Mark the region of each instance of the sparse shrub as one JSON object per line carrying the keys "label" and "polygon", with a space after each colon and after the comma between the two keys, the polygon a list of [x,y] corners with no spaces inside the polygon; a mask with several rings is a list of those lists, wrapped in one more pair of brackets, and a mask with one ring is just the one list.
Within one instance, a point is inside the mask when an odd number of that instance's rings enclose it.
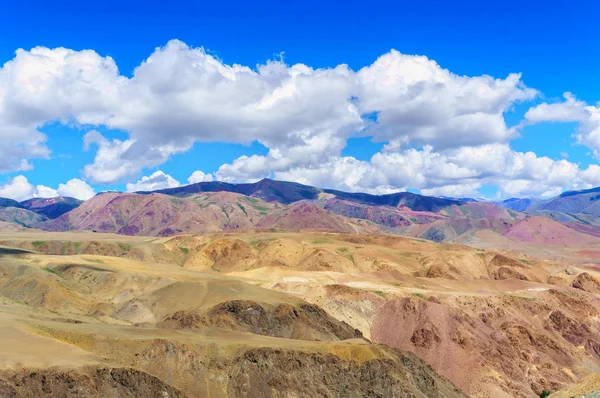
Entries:
{"label": "sparse shrub", "polygon": [[60,276],[56,271],[52,269],[47,267],[43,267],[42,270],[46,271],[46,272],[54,274]]}
{"label": "sparse shrub", "polygon": [[33,241],[32,244],[34,247],[38,248],[43,245],[43,244],[47,242],[45,241]]}
{"label": "sparse shrub", "polygon": [[551,392],[547,390],[543,390],[541,394],[540,393],[540,398],[545,398],[551,395]]}
{"label": "sparse shrub", "polygon": [[264,206],[253,204],[252,207],[256,210],[260,212],[260,211],[265,212],[269,209],[268,208]]}
{"label": "sparse shrub", "polygon": [[249,242],[249,245],[257,249],[261,249],[257,246],[261,243],[267,243],[276,240],[276,238],[266,238],[262,239],[259,239],[253,240]]}
{"label": "sparse shrub", "polygon": [[426,296],[424,294],[420,293],[413,293],[412,295],[414,296],[425,300],[426,298]]}
{"label": "sparse shrub", "polygon": [[179,250],[183,253],[187,255],[189,253],[189,249],[185,247],[179,247]]}
{"label": "sparse shrub", "polygon": [[317,239],[312,241],[312,244],[318,245],[319,244],[323,244],[332,243],[331,239],[324,238],[322,239]]}

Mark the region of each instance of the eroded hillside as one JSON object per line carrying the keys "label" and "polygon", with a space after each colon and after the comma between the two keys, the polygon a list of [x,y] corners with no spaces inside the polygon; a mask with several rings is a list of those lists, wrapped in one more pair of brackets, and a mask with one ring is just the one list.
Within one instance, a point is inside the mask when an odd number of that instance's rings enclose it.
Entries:
{"label": "eroded hillside", "polygon": [[[559,391],[600,368],[600,331],[598,326],[600,270],[573,247],[573,261],[553,260],[512,251],[496,251],[383,235],[360,235],[329,233],[253,233],[189,235],[149,238],[93,233],[9,232],[0,234],[3,247],[0,286],[3,319],[9,341],[17,341],[25,335],[47,340],[48,355],[29,355],[26,368],[60,365],[81,373],[86,380],[107,367],[121,371],[138,371],[158,379],[185,396],[248,396],[269,396],[280,390],[297,395],[336,395],[353,385],[362,396],[372,390],[383,396],[458,396],[449,381],[470,397],[535,397],[545,391]],[[13,366],[16,360],[10,350],[4,356],[4,366]],[[59,363],[51,351],[70,347]],[[434,390],[424,390],[435,379]]]}
{"label": "eroded hillside", "polygon": [[[174,238],[143,238],[96,234],[26,232],[5,235],[0,250],[0,393],[10,396],[128,396],[211,397],[329,396],[461,397],[465,395],[411,352],[373,343],[358,328],[299,295],[265,287],[260,280],[234,275],[248,270],[277,269],[270,261],[284,261],[268,255],[280,244],[272,236],[250,241],[249,236],[185,236]],[[304,246],[312,246],[319,253],[319,239],[330,239],[320,235],[291,234],[286,241],[296,244],[307,269],[326,266],[324,261],[304,259]],[[260,267],[251,261],[261,256],[266,265]],[[200,256],[213,263],[197,262]],[[285,250],[277,249],[277,253],[286,255]],[[265,241],[275,246],[265,247]]]}

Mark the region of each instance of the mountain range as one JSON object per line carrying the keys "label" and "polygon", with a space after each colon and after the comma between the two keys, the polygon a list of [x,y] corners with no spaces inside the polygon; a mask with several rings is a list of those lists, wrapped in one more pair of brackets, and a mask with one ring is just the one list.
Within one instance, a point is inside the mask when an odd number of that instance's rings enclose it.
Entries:
{"label": "mountain range", "polygon": [[22,227],[54,231],[86,230],[131,235],[167,236],[182,233],[197,233],[267,229],[294,231],[305,230],[338,232],[402,234],[439,242],[473,243],[484,230],[498,239],[516,234],[509,231],[531,224],[530,218],[543,221],[544,234],[549,236],[560,235],[565,231],[600,238],[600,188],[567,192],[547,200],[513,198],[499,202],[463,198],[431,197],[408,192],[379,195],[324,189],[297,183],[264,179],[254,183],[234,184],[222,182],[203,182],[175,188],[132,193],[110,192],[101,193],[84,202],[70,197],[35,198],[19,202],[9,199],[0,198],[0,221],[17,224]]}

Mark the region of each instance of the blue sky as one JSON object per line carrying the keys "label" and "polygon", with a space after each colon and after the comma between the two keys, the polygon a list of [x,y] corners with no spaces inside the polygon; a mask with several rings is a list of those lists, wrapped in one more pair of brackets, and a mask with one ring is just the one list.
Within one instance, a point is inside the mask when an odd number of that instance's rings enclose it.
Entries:
{"label": "blue sky", "polygon": [[[469,194],[511,196],[548,196],[563,190],[595,185],[598,172],[588,166],[597,164],[592,126],[580,117],[557,118],[549,113],[527,121],[525,112],[541,103],[564,104],[563,93],[572,92],[582,108],[600,100],[600,53],[594,29],[600,6],[593,2],[548,1],[542,7],[536,2],[439,1],[358,3],[305,1],[294,4],[279,1],[211,3],[177,1],[162,2],[142,1],[109,1],[91,3],[70,1],[49,2],[23,1],[4,6],[0,18],[0,64],[13,60],[17,49],[64,47],[75,51],[92,50],[100,57],[112,57],[121,77],[132,78],[135,68],[172,39],[178,39],[192,49],[200,47],[224,65],[239,64],[253,68],[270,60],[282,59],[288,66],[301,63],[316,69],[346,64],[353,72],[369,66],[392,49],[408,55],[424,55],[457,76],[477,77],[485,74],[502,80],[512,73],[521,73],[521,84],[538,92],[508,103],[502,113],[508,127],[524,124],[510,139],[489,140],[452,148],[441,139],[432,139],[433,150],[462,172],[450,176],[437,174],[434,165],[422,178],[398,177],[380,169],[372,171],[372,158],[407,127],[404,121],[389,125],[387,134],[370,133],[370,129],[350,135],[344,133],[342,147],[328,154],[337,165],[350,157],[362,162],[325,177],[314,170],[325,162],[321,154],[311,154],[316,161],[283,167],[266,158],[273,147],[286,158],[292,145],[282,145],[274,134],[284,134],[278,125],[271,135],[231,139],[218,128],[157,160],[137,165],[136,172],[111,178],[84,171],[85,165],[95,164],[97,142],[84,151],[84,134],[96,129],[108,142],[147,139],[140,126],[147,121],[107,124],[86,123],[83,117],[70,119],[73,105],[65,106],[64,114],[54,114],[36,128],[48,137],[45,145],[50,152],[46,157],[22,155],[33,168],[5,167],[0,180],[9,185],[16,176],[25,176],[30,184],[55,188],[74,178],[85,182],[97,192],[108,189],[126,190],[126,185],[160,170],[156,183],[166,184],[165,174],[183,184],[195,169],[231,181],[253,180],[261,174],[245,164],[242,171],[217,173],[220,167],[245,156],[259,155],[272,176],[346,189],[385,192],[398,189],[410,189],[432,194]],[[507,145],[515,153],[534,152],[538,158],[547,157],[556,162],[566,160],[580,169],[560,178],[538,170],[513,173],[510,163],[505,174],[491,176],[492,172],[464,162],[455,152],[479,145]],[[404,142],[403,150],[422,151],[428,140],[420,136]],[[563,170],[567,165],[538,161],[528,169],[550,167]],[[361,179],[342,180],[343,174],[364,173]],[[587,129],[588,136],[578,139],[572,134]],[[404,151],[402,160],[397,164],[405,166],[410,153]],[[203,118],[192,118],[201,130]],[[455,134],[443,125],[444,134]],[[156,144],[167,145],[165,139]],[[0,92],[4,91],[0,77]]]}

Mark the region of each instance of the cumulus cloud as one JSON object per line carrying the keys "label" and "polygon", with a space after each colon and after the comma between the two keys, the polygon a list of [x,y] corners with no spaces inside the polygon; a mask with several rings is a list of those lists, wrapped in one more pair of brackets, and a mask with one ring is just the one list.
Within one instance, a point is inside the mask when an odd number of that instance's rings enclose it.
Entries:
{"label": "cumulus cloud", "polygon": [[593,152],[596,158],[600,158],[600,107],[589,105],[582,101],[578,100],[570,93],[564,93],[564,102],[548,103],[542,103],[528,110],[525,115],[525,118],[532,123],[549,122],[574,122],[578,123],[578,130],[574,133],[578,143],[589,147]]}
{"label": "cumulus cloud", "polygon": [[[60,195],[57,190],[43,185],[37,185],[34,189],[31,185],[32,189],[28,191],[30,192],[28,198],[36,197],[45,198],[49,198],[56,197]],[[15,178],[21,177],[26,178],[23,176],[18,176]],[[25,179],[26,185],[28,184],[27,180]],[[12,182],[14,182],[14,178],[13,180]]]}
{"label": "cumulus cloud", "polygon": [[122,141],[115,139],[111,141],[105,138],[102,134],[93,129],[84,135],[84,150],[88,150],[94,146],[98,148],[95,156],[93,165],[86,165],[84,168],[84,174],[86,178],[98,183],[109,183],[121,180],[125,178],[132,177],[139,173],[140,167],[136,166],[130,161],[126,161],[121,157],[131,145],[133,141],[129,140]]}
{"label": "cumulus cloud", "polygon": [[214,179],[213,175],[209,173],[207,174],[200,170],[196,170],[188,177],[187,181],[191,184],[202,182],[209,182],[214,180]]}
{"label": "cumulus cloud", "polygon": [[126,184],[126,188],[128,192],[146,191],[150,191],[169,188],[172,188],[180,186],[179,182],[171,176],[159,170],[148,176],[143,176],[141,179],[134,183],[130,183]]}
{"label": "cumulus cloud", "polygon": [[371,113],[376,115],[376,124],[370,131],[378,140],[394,144],[413,143],[432,146],[436,149],[469,145],[476,145],[507,142],[516,135],[515,129],[507,127],[503,114],[516,102],[532,99],[538,94],[535,90],[525,87],[521,80],[520,74],[511,74],[505,79],[495,79],[489,76],[481,76],[469,77],[456,75],[424,56],[405,55],[393,50],[378,58],[373,64],[358,71],[360,108],[362,113]]}
{"label": "cumulus cloud", "polygon": [[109,57],[102,57],[93,51],[75,51],[63,48],[52,49],[37,47],[29,51],[20,49],[16,51],[15,57],[0,68],[0,172],[31,169],[30,159],[47,158],[50,152],[46,145],[46,135],[37,130],[47,123],[58,120],[63,122],[72,121],[79,123],[104,124],[110,114],[107,110],[118,101],[116,89],[121,78],[113,60]]}
{"label": "cumulus cloud", "polygon": [[463,184],[447,185],[439,187],[427,189],[422,189],[421,192],[422,194],[430,196],[442,196],[447,197],[458,198],[467,197],[476,198],[480,195],[478,191],[482,185],[481,183],[473,183],[469,184]]}
{"label": "cumulus cloud", "polygon": [[39,185],[37,187],[31,184],[25,176],[20,175],[13,178],[8,182],[0,187],[0,197],[8,198],[20,201],[35,197],[50,197],[57,196],[57,191],[48,187]]}
{"label": "cumulus cloud", "polygon": [[[174,40],[156,51],[135,70],[133,77],[119,86],[119,107],[112,110],[107,123],[108,127],[126,130],[131,138],[125,142],[95,140],[103,154],[85,169],[86,176],[97,182],[127,178],[145,168],[157,166],[167,160],[171,155],[189,150],[195,142],[210,142],[217,141],[248,143],[257,140],[275,151],[284,151],[293,146],[305,148],[306,142],[320,137],[347,136],[361,128],[362,120],[357,108],[350,100],[356,83],[355,74],[344,65],[328,69],[314,69],[302,64],[288,66],[279,61],[271,61],[254,69],[239,65],[227,65],[208,54],[201,48],[190,48],[182,42]],[[320,151],[330,149],[339,152],[343,147],[343,138],[337,138],[339,144],[335,147],[330,139],[326,145],[320,144]]]}
{"label": "cumulus cloud", "polygon": [[64,183],[59,184],[57,190],[58,195],[63,196],[71,197],[82,200],[87,200],[95,195],[94,189],[85,182],[76,178],[74,178]]}
{"label": "cumulus cloud", "polygon": [[[565,189],[576,189],[587,188],[600,182],[600,168],[594,165],[582,171],[577,164],[564,160],[554,160],[547,157],[540,157],[532,152],[516,152],[506,144],[491,144],[474,147],[465,147],[442,150],[437,153],[430,145],[420,149],[410,148],[399,151],[377,153],[368,161],[361,161],[351,157],[334,157],[318,166],[293,168],[275,173],[274,178],[300,182],[306,184],[351,191],[360,191],[383,194],[410,188],[420,189],[422,193],[429,195],[458,196],[480,196],[477,192],[484,184],[498,187],[499,197],[528,196],[553,196]],[[230,169],[222,167],[216,175],[220,176],[222,171]]]}
{"label": "cumulus cloud", "polygon": [[518,73],[499,80],[488,76],[465,77],[453,74],[426,57],[401,54],[393,50],[356,72],[345,65],[318,69],[302,64],[288,65],[278,59],[253,68],[236,64],[227,65],[199,48],[191,48],[181,41],[174,40],[155,50],[136,70],[131,78],[121,76],[113,60],[89,50],[78,51],[37,47],[29,51],[19,50],[14,59],[3,66],[1,86],[7,86],[1,108],[0,125],[12,127],[17,126],[35,134],[28,135],[32,147],[27,154],[16,154],[23,159],[48,155],[44,136],[35,130],[48,121],[57,120],[106,126],[128,132],[127,140],[109,140],[96,133],[86,135],[85,146],[96,146],[97,152],[93,163],[85,167],[84,175],[94,182],[109,183],[132,178],[145,168],[158,166],[174,154],[187,151],[196,142],[220,141],[242,143],[257,140],[268,148],[271,169],[280,171],[320,164],[341,153],[348,137],[367,134],[396,146],[411,143],[439,148],[505,142],[515,135],[515,130],[506,126],[503,113],[516,102],[532,98],[537,92],[524,86]]}
{"label": "cumulus cloud", "polygon": [[62,183],[55,189],[42,185],[35,186],[29,182],[27,178],[21,174],[13,178],[5,184],[0,187],[0,197],[10,198],[19,201],[21,201],[32,198],[47,198],[61,196],[68,196],[83,200],[87,200],[95,194],[93,188],[83,181],[75,178],[63,184]]}
{"label": "cumulus cloud", "polygon": [[[269,150],[266,155],[243,156],[221,166],[214,176],[197,170],[187,179],[190,183],[215,179],[234,182],[250,181],[271,177],[348,190],[383,193],[410,188],[421,189],[423,193],[454,196],[474,195],[483,184],[498,185],[501,195],[550,195],[563,189],[587,186],[598,180],[593,167],[583,170],[565,159],[557,161],[528,152],[517,152],[510,148],[510,140],[519,134],[518,127],[507,125],[503,115],[517,103],[533,99],[539,92],[525,86],[518,72],[502,78],[456,75],[425,56],[408,55],[392,50],[356,72],[344,65],[328,68],[315,68],[302,64],[288,65],[278,59],[253,68],[235,64],[229,65],[207,53],[203,48],[192,48],[175,39],[158,48],[127,77],[120,74],[114,61],[91,50],[79,51],[38,47],[28,51],[20,50],[0,71],[0,171],[31,169],[30,159],[49,157],[45,136],[37,129],[51,121],[101,126],[126,132],[124,139],[107,138],[94,129],[84,135],[84,149],[95,151],[93,163],[85,165],[82,173],[88,181],[105,184],[135,180],[146,169],[159,166],[175,154],[186,152],[197,142],[247,143],[257,140]],[[540,105],[527,111],[527,121],[578,121],[577,140],[600,154],[600,111],[566,94],[564,102]],[[385,148],[367,161],[341,156],[349,137],[370,136]],[[158,189],[180,185],[176,180],[160,171],[127,185],[129,191]]]}

